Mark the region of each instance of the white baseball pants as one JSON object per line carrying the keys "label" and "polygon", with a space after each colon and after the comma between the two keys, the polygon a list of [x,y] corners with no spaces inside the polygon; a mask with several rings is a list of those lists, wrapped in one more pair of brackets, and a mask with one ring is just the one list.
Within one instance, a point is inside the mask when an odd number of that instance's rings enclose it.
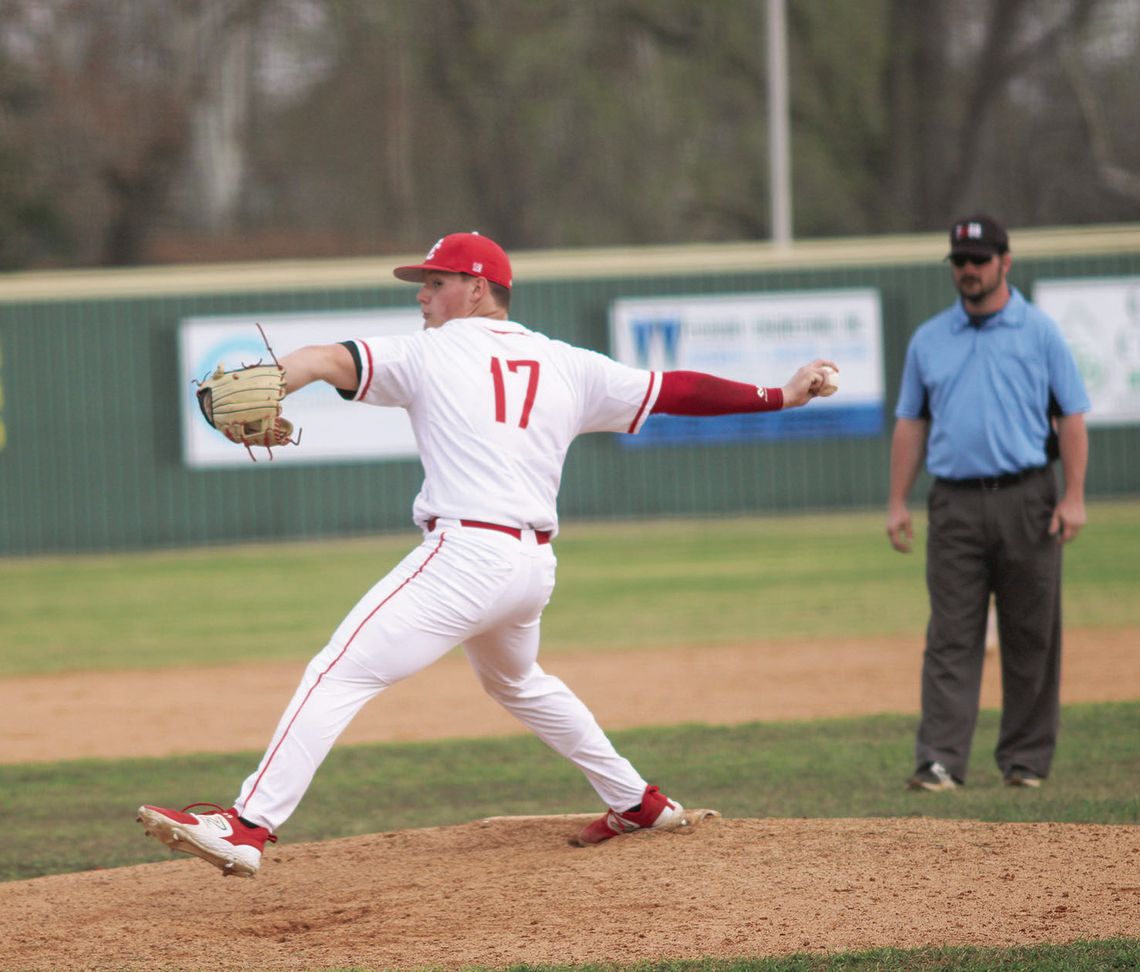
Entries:
{"label": "white baseball pants", "polygon": [[460,643],[484,690],[552,748],[580,768],[607,807],[623,810],[639,803],[647,784],[628,761],[619,755],[584,703],[558,678],[544,672],[537,662],[541,613],[554,590],[556,559],[549,544],[538,544],[532,531],[524,531],[521,540],[504,533],[440,521],[421,543],[359,601],[335,632],[329,643],[309,664],[256,771],[247,778],[234,805],[242,818],[275,832],[295,810],[332,745],[363,705],[390,685],[421,671]]}

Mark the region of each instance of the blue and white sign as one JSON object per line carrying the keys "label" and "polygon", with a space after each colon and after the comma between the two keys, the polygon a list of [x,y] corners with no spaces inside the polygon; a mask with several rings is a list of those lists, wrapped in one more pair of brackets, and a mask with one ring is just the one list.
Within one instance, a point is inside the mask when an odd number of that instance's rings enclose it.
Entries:
{"label": "blue and white sign", "polygon": [[1086,420],[1089,426],[1131,425],[1140,423],[1140,277],[1042,280],[1036,283],[1033,293],[1034,303],[1057,322],[1075,358],[1093,406]]}
{"label": "blue and white sign", "polygon": [[[334,343],[349,339],[412,333],[422,328],[422,317],[418,310],[303,313],[299,314],[191,317],[182,320],[178,329],[180,393],[184,462],[193,469],[252,465],[245,449],[228,441],[205,421],[196,398],[197,385],[221,363],[226,370],[272,361],[256,325],[261,325],[277,358],[306,345]],[[271,465],[265,450],[254,448],[259,467],[377,459],[406,459],[418,456],[410,422],[404,409],[367,407],[344,401],[330,386],[318,381],[287,397],[282,413],[301,434],[300,444],[274,448]]]}
{"label": "blue and white sign", "polygon": [[881,301],[877,289],[856,289],[618,300],[610,306],[610,335],[614,358],[631,366],[653,370],[694,370],[733,380],[771,386],[782,385],[799,366],[819,357],[834,360],[840,368],[840,390],[833,397],[814,400],[807,407],[778,412],[706,417],[651,415],[638,436],[622,436],[626,445],[701,444],[737,441],[879,435],[884,428],[884,396]]}

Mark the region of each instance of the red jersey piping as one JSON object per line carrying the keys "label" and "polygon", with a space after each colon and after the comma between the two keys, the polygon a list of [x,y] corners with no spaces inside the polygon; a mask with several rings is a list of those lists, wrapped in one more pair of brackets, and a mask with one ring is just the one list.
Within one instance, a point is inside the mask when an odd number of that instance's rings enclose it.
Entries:
{"label": "red jersey piping", "polygon": [[655,386],[658,380],[658,373],[654,372],[650,372],[650,380],[644,397],[640,407],[635,417],[628,430],[629,434],[637,431],[640,422],[649,404]]}

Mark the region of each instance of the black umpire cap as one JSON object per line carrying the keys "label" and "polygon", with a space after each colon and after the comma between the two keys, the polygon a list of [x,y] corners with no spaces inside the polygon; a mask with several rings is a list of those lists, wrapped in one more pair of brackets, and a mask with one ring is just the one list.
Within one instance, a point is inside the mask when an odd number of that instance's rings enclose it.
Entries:
{"label": "black umpire cap", "polygon": [[984,215],[973,215],[957,221],[950,228],[950,257],[961,255],[986,258],[1007,252],[1009,248],[1008,236],[1004,228],[992,218]]}

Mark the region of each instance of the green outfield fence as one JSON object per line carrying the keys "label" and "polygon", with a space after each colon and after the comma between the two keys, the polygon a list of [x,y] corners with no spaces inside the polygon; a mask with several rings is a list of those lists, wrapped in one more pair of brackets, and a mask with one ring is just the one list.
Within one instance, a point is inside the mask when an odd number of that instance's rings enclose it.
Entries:
{"label": "green outfield fence", "polygon": [[[273,468],[264,462],[236,469],[190,470],[182,462],[176,336],[179,320],[192,316],[410,307],[415,290],[392,279],[389,268],[421,254],[380,259],[0,275],[0,555],[126,550],[240,540],[319,537],[410,529],[410,506],[422,476],[418,461],[376,461]],[[684,447],[622,448],[611,435],[585,436],[572,446],[559,505],[563,518],[625,518],[877,507],[885,503],[890,425],[906,341],[917,324],[952,301],[943,234],[798,242],[786,247],[754,244],[516,253],[513,316],[553,336],[608,352],[608,310],[615,298],[876,287],[882,303],[887,422],[882,436]],[[1014,282],[1029,295],[1036,279],[1114,277],[1140,275],[1140,225],[1014,231]],[[1093,430],[1088,489],[1091,496],[1140,494],[1140,437],[1137,425]],[[756,375],[760,383],[781,383],[785,374]]]}

